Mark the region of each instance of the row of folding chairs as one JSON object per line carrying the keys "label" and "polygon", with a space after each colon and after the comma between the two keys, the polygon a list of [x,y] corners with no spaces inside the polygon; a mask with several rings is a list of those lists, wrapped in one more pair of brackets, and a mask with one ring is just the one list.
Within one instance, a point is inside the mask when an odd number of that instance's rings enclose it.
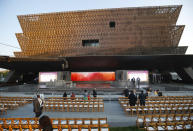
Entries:
{"label": "row of folding chairs", "polygon": [[178,130],[184,130],[182,131],[186,130],[190,130],[192,131],[193,127],[193,122],[191,121],[184,121],[182,122],[173,122],[161,123],[151,122],[147,125],[145,127],[146,131],[164,131],[168,130],[166,131],[171,130],[171,131]]}
{"label": "row of folding chairs", "polygon": [[[88,125],[94,125],[99,124],[97,125],[107,124],[107,118],[51,118],[51,121],[53,125],[81,125],[79,124]],[[39,123],[39,119],[37,118],[0,118],[0,125],[8,127],[8,125],[38,125]]]}
{"label": "row of folding chairs", "polygon": [[[105,125],[63,125],[61,126],[62,125],[51,126],[53,127],[53,131],[109,131],[109,125],[107,124],[103,124]],[[19,126],[15,125],[9,125],[8,128],[4,128],[0,126],[0,131],[6,131],[4,130],[9,131],[42,131],[39,126],[29,125],[24,126],[20,125]]]}
{"label": "row of folding chairs", "polygon": [[[154,101],[147,99],[145,100],[148,102],[193,102],[193,99],[188,99],[180,100],[182,99],[176,100],[152,100]],[[118,102],[123,103],[129,101],[129,99],[123,99],[125,100],[121,100]]]}
{"label": "row of folding chairs", "polygon": [[17,105],[22,106],[28,103],[27,101],[8,101],[4,100],[6,101],[0,101],[0,103],[10,103],[19,104]]}
{"label": "row of folding chairs", "polygon": [[163,114],[176,113],[174,114],[179,113],[189,113],[193,112],[193,105],[186,105],[180,106],[182,105],[178,105],[164,106],[161,105],[157,106],[128,106],[124,108],[124,112],[125,110],[126,114],[131,115],[148,114]]}
{"label": "row of folding chairs", "polygon": [[[49,97],[44,99],[49,100],[63,100],[63,99],[67,100],[71,100],[71,97]],[[103,97],[90,97],[90,100],[102,100],[103,102]],[[74,100],[84,100],[84,97],[75,97]]]}
{"label": "row of folding chairs", "polygon": [[193,114],[165,114],[159,115],[155,114],[157,115],[140,115],[137,117],[136,124],[138,127],[143,126],[143,127],[147,125],[149,124],[147,123],[153,122],[160,123],[175,122],[182,122],[189,121],[193,121]]}
{"label": "row of folding chairs", "polygon": [[18,101],[32,101],[34,99],[31,97],[10,97],[4,96],[0,96],[0,100],[5,100]]}
{"label": "row of folding chairs", "polygon": [[56,111],[71,112],[104,112],[104,103],[44,103],[43,109],[46,111]]}
{"label": "row of folding chairs", "polygon": [[3,112],[7,113],[7,109],[15,109],[19,107],[20,106],[22,106],[28,103],[31,103],[32,101],[32,97],[12,97],[0,96],[0,104],[1,114],[3,114]]}
{"label": "row of folding chairs", "polygon": [[57,100],[48,99],[44,101],[47,102],[54,102],[52,103],[56,102],[67,103],[92,103],[90,102],[95,103],[103,102],[103,100],[69,100],[59,99],[61,100],[57,99]]}
{"label": "row of folding chairs", "polygon": [[[193,102],[176,102],[172,101],[170,102],[145,102],[145,106],[160,106],[158,105],[162,106],[175,105],[181,105],[179,106],[188,105],[193,105]],[[128,106],[129,106],[129,102],[128,101],[124,103],[122,101],[121,106],[123,108],[124,108]],[[140,104],[141,103],[136,103],[136,106],[139,106]]]}
{"label": "row of folding chairs", "polygon": [[[161,101],[159,100],[165,101],[170,100],[168,101],[173,100],[192,100],[193,98],[193,96],[155,96],[149,97],[148,95],[147,100],[148,101]],[[128,100],[128,97],[119,97],[118,100],[121,101]]]}
{"label": "row of folding chairs", "polygon": [[[108,128],[107,119],[108,118],[51,118],[51,120],[53,128],[58,129],[66,129],[71,130],[71,127],[77,127],[79,129],[83,126],[90,130],[91,127],[93,127],[97,128],[107,126]],[[36,129],[39,128],[39,123],[38,118],[6,118],[1,118],[0,121],[0,126],[4,129],[10,129],[10,128],[19,130],[20,128],[25,129],[31,127],[32,129]]]}
{"label": "row of folding chairs", "polygon": [[[156,100],[153,101],[148,99],[145,100],[147,104],[148,103],[159,103],[157,104],[161,103],[159,104],[165,103],[169,103],[167,104],[174,103],[189,103],[193,104],[193,98],[188,100],[187,99],[185,100],[158,100],[154,101]],[[125,103],[129,103],[129,99],[127,98],[128,99],[120,100],[119,101],[120,104]],[[138,98],[137,104],[139,104],[139,100]]]}
{"label": "row of folding chairs", "polygon": [[17,100],[11,99],[0,99],[0,102],[7,101],[16,102],[29,103],[31,102],[25,99],[15,99]]}
{"label": "row of folding chairs", "polygon": [[19,104],[18,104],[14,102],[2,102],[1,104],[0,102],[1,107],[3,107],[7,109],[15,109],[19,107]]}

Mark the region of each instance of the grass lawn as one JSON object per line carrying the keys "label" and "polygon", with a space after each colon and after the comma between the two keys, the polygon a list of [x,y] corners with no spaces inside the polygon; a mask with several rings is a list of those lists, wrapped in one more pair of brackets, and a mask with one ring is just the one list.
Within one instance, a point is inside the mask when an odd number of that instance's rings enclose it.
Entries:
{"label": "grass lawn", "polygon": [[144,129],[140,129],[136,127],[110,127],[110,131],[146,131]]}

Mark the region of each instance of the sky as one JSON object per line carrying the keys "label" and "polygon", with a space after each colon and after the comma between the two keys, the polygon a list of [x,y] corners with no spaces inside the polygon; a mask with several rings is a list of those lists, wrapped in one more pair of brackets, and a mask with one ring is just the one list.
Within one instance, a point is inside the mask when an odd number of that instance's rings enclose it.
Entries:
{"label": "sky", "polygon": [[[15,33],[22,33],[22,31],[19,22],[17,18],[17,15],[21,15],[41,13],[59,12],[68,11],[83,10],[98,9],[111,8],[134,7],[152,6],[175,5],[183,5],[180,15],[177,22],[177,25],[185,25],[185,28],[180,41],[179,46],[188,46],[188,50],[187,50],[186,54],[193,54],[193,0],[0,0],[0,55],[9,56],[14,56],[13,52],[18,51],[20,51],[20,47],[15,35]],[[10,45],[9,47],[2,44]],[[17,47],[18,48],[13,48],[13,47]]]}

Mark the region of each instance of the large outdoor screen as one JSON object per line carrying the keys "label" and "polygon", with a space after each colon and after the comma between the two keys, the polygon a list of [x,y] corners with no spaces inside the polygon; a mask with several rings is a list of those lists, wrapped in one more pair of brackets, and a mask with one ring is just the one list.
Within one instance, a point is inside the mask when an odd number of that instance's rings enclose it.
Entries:
{"label": "large outdoor screen", "polygon": [[132,71],[128,71],[127,79],[128,79],[132,80],[130,79],[135,78],[135,80],[139,77],[141,82],[148,82],[149,80],[148,75],[148,71],[143,70],[145,71],[140,71],[130,70]]}
{"label": "large outdoor screen", "polygon": [[39,75],[39,82],[47,82],[57,80],[57,72],[40,72]]}
{"label": "large outdoor screen", "polygon": [[74,81],[114,81],[115,79],[115,72],[72,72],[71,75],[71,80]]}

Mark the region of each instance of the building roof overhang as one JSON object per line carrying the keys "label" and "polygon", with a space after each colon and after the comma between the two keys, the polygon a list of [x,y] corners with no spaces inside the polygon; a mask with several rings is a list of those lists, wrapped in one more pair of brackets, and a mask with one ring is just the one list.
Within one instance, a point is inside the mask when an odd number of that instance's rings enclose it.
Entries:
{"label": "building roof overhang", "polygon": [[173,70],[181,68],[192,67],[193,65],[193,55],[148,55],[138,56],[134,55],[132,56],[85,56],[75,57],[71,57],[43,58],[20,58],[4,56],[0,56],[0,68],[4,68],[6,69],[13,70],[21,72],[31,72],[52,71],[105,71],[126,70],[152,70],[156,69],[161,70]]}

